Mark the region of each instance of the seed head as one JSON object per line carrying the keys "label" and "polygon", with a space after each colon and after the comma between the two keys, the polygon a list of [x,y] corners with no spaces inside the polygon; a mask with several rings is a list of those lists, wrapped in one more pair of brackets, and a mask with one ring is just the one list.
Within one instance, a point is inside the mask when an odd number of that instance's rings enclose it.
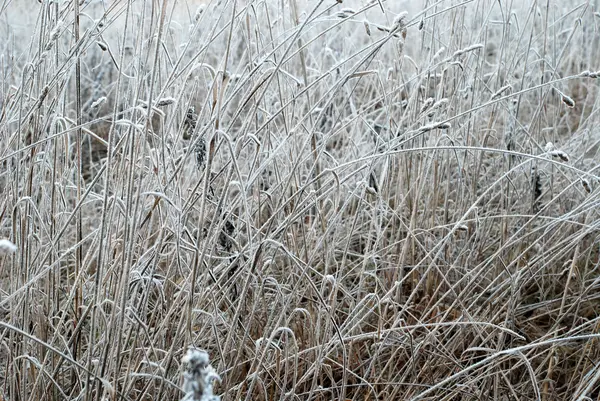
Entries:
{"label": "seed head", "polygon": [[175,99],[171,97],[166,97],[168,98],[163,98],[158,100],[157,105],[159,107],[161,107],[173,104],[176,100]]}
{"label": "seed head", "polygon": [[50,33],[47,44],[46,43],[45,50],[48,51],[52,48],[54,43],[58,38],[60,35],[63,25],[62,21],[59,21],[56,26]]}
{"label": "seed head", "polygon": [[457,231],[467,232],[468,230],[468,226],[464,224],[461,224],[457,226]]}
{"label": "seed head", "polygon": [[185,119],[183,123],[183,134],[182,136],[184,140],[189,140],[195,130],[197,122],[197,115],[196,115],[193,107],[190,107],[187,112]]}
{"label": "seed head", "polygon": [[572,108],[575,106],[575,103],[573,99],[566,95],[562,93],[561,94],[561,99],[562,101],[567,107]]}
{"label": "seed head", "polygon": [[371,36],[371,31],[369,22],[366,20],[363,21],[363,22],[366,32],[368,36]]}
{"label": "seed head", "polygon": [[199,170],[203,170],[205,168],[206,162],[206,155],[207,151],[206,146],[206,142],[203,134],[198,140],[195,146],[194,145],[194,150],[196,157],[196,163]]}
{"label": "seed head", "polygon": [[350,17],[356,13],[353,9],[347,8],[340,10],[336,15],[340,18],[346,18]]}
{"label": "seed head", "polygon": [[394,18],[393,23],[394,28],[400,28],[398,29],[404,28],[405,24],[404,21],[408,14],[408,12],[406,11],[400,13]]}
{"label": "seed head", "polygon": [[588,180],[584,178],[582,178],[581,181],[582,185],[586,191],[586,192],[590,193],[592,192],[592,188]]}
{"label": "seed head", "polygon": [[434,104],[435,100],[436,99],[429,97],[431,98],[426,99],[422,106],[420,110],[420,113],[422,113]]}
{"label": "seed head", "polygon": [[564,152],[560,150],[553,150],[548,153],[553,157],[559,158],[561,161],[565,162],[569,162],[569,158],[567,154]]}
{"label": "seed head", "polygon": [[219,236],[219,244],[228,252],[230,252],[233,246],[232,239],[235,229],[234,224],[228,219],[226,219],[223,227]]}
{"label": "seed head", "polygon": [[51,32],[49,36],[50,36],[49,40],[51,41],[55,41],[59,36],[62,29],[63,25],[62,21],[59,21],[55,27]]}

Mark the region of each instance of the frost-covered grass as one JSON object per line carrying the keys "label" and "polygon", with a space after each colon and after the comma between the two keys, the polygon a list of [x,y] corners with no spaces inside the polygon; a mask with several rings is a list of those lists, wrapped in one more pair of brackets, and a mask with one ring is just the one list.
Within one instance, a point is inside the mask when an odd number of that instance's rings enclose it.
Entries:
{"label": "frost-covered grass", "polygon": [[[214,393],[224,400],[594,400],[600,395],[598,190],[599,126],[597,87],[600,74],[599,14],[591,3],[571,1],[454,1],[224,0],[208,2],[181,0],[42,1],[0,0],[0,237],[17,245],[16,253],[0,253],[0,400],[181,400],[203,395],[215,376]],[[204,370],[207,354],[200,352],[203,384],[199,386],[188,347],[206,350],[214,370]]]}

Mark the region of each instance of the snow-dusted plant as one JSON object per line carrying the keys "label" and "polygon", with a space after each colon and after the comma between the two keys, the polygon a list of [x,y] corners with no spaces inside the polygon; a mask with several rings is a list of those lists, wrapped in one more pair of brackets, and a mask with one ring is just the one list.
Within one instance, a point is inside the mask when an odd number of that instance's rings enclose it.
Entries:
{"label": "snow-dusted plant", "polygon": [[220,401],[220,396],[213,395],[213,384],[214,380],[220,381],[220,377],[210,364],[208,353],[194,348],[190,348],[182,359],[182,363],[186,364],[186,370],[183,375],[184,380],[183,387],[185,395],[182,401]]}

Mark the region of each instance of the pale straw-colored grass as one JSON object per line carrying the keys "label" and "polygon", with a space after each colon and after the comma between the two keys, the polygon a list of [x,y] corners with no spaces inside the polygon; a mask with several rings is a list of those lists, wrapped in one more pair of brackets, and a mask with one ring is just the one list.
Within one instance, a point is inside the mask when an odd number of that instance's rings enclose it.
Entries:
{"label": "pale straw-colored grass", "polygon": [[[598,220],[598,13],[586,2],[410,1],[291,0],[195,2],[117,0],[102,2],[47,1],[0,1],[0,238],[16,245],[0,255],[0,400],[174,400],[202,396],[207,388],[225,400],[585,400],[598,398],[599,261]],[[188,348],[204,350],[195,375]],[[222,382],[207,383],[218,374]]]}

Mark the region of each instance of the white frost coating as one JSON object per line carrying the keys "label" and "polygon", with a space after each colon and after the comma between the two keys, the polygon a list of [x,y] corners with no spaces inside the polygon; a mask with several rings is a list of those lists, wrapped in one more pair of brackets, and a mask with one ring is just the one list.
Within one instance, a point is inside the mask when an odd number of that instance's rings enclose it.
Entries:
{"label": "white frost coating", "polygon": [[11,254],[17,251],[17,247],[14,243],[7,239],[0,239],[0,254]]}

